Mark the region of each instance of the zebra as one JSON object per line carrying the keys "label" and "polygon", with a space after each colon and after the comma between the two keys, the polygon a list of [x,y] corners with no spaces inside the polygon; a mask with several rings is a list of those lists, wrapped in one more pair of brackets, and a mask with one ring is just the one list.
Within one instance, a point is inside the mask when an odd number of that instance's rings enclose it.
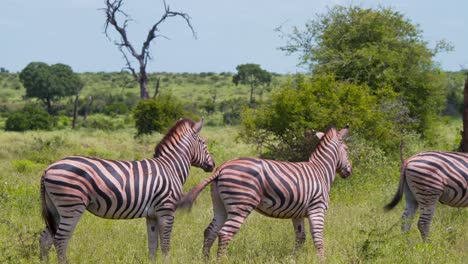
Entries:
{"label": "zebra", "polygon": [[188,119],[180,119],[167,133],[155,148],[154,158],[135,161],[120,161],[81,156],[71,156],[55,162],[46,169],[41,179],[41,191],[42,213],[46,226],[40,237],[40,260],[47,260],[50,248],[54,245],[57,251],[59,263],[67,263],[66,251],[68,243],[81,216],[86,210],[99,217],[110,219],[123,219],[146,218],[149,256],[150,260],[155,260],[159,237],[161,242],[161,250],[167,260],[170,247],[170,237],[173,224],[176,204],[182,195],[182,185],[186,182],[191,165],[202,168],[206,172],[212,172],[215,166],[213,158],[208,151],[205,141],[198,134],[203,126],[203,117],[198,123]]}
{"label": "zebra", "polygon": [[320,260],[325,260],[323,239],[324,217],[329,204],[330,188],[338,171],[343,178],[350,177],[352,170],[352,165],[348,159],[347,148],[344,140],[348,134],[348,126],[339,131],[334,127],[329,128],[325,133],[319,132],[315,135],[320,139],[307,162],[292,162],[278,161],[256,158],[240,158],[227,161],[219,167],[212,176],[204,180],[185,195],[178,203],[178,207],[183,208],[191,207],[195,199],[206,186],[211,183],[211,193],[214,216],[211,222],[204,232],[203,256],[208,257],[213,243],[218,236],[218,245],[217,259],[221,258],[226,254],[228,245],[248,216],[254,209],[263,215],[275,218],[291,219],[295,231],[296,241],[296,249],[302,246],[305,240],[304,220],[307,216],[310,226],[310,231]]}
{"label": "zebra", "polygon": [[405,194],[406,206],[402,218],[403,222],[401,228],[403,232],[407,232],[411,227],[411,222],[418,207],[420,211],[420,216],[418,222],[418,227],[423,241],[427,241],[431,222],[435,209],[437,201],[452,207],[468,207],[468,153],[455,152],[427,151],[415,155],[407,159],[402,165],[398,189],[392,201],[384,207],[386,211],[393,209],[401,200],[403,193]]}

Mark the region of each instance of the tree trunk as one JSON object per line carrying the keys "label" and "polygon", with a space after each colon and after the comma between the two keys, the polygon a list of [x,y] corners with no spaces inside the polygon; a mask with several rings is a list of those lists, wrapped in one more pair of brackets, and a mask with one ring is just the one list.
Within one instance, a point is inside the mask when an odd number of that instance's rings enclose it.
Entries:
{"label": "tree trunk", "polygon": [[140,72],[139,76],[140,92],[140,98],[143,99],[149,99],[149,95],[147,89],[148,78],[147,77],[146,68],[142,62],[140,62]]}
{"label": "tree trunk", "polygon": [[159,93],[160,83],[160,78],[159,76],[156,80],[155,92],[153,96],[153,99],[156,98]]}
{"label": "tree trunk", "polygon": [[89,110],[93,101],[93,97],[91,96],[88,97],[88,102],[86,106],[85,105],[84,116],[83,120],[86,120],[89,113]]}
{"label": "tree trunk", "polygon": [[74,103],[73,114],[72,125],[72,129],[75,129],[77,117],[78,109],[78,104],[79,94],[76,94],[75,100]]}
{"label": "tree trunk", "polygon": [[465,80],[464,91],[464,98],[463,117],[463,129],[461,132],[462,137],[459,149],[460,152],[464,152],[467,153],[468,151],[468,76]]}
{"label": "tree trunk", "polygon": [[254,86],[252,82],[251,84],[250,99],[250,106],[251,108],[254,107],[254,96],[253,94],[254,90]]}
{"label": "tree trunk", "polygon": [[49,98],[46,99],[47,110],[49,114],[52,114],[52,110],[51,99]]}

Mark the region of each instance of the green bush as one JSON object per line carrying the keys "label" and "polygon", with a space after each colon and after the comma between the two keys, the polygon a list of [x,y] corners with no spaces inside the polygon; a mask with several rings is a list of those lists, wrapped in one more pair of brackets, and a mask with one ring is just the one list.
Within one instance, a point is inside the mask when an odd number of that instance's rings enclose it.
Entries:
{"label": "green bush", "polygon": [[137,129],[137,136],[144,134],[149,134],[153,132],[163,132],[178,119],[184,117],[184,112],[182,104],[177,99],[171,95],[160,95],[155,99],[141,100],[135,109],[134,112],[135,125]]}
{"label": "green bush", "polygon": [[55,125],[55,119],[50,115],[43,109],[39,107],[32,105],[26,105],[22,110],[16,111],[11,114],[7,119],[5,125],[5,131],[15,131],[38,130],[51,130]]}
{"label": "green bush", "polygon": [[371,141],[380,143],[382,147],[395,146],[399,141],[394,135],[393,126],[386,115],[380,111],[377,97],[370,94],[368,86],[336,81],[333,76],[317,76],[313,79],[298,75],[295,80],[278,92],[272,95],[272,103],[257,109],[246,109],[242,114],[242,125],[241,138],[250,143],[256,144],[259,149],[265,147],[267,151],[266,156],[271,158],[295,161],[302,161],[307,160],[313,147],[312,136],[314,130],[324,131],[330,126],[341,128],[349,124],[353,135],[358,135]]}
{"label": "green bush", "polygon": [[104,108],[104,113],[108,115],[114,116],[118,114],[127,114],[129,111],[127,105],[122,102],[115,102],[108,105]]}

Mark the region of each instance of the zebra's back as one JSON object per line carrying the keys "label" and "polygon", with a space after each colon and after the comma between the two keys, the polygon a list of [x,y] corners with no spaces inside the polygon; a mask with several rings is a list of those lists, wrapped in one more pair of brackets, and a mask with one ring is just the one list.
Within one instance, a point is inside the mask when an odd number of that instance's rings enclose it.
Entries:
{"label": "zebra's back", "polygon": [[467,192],[468,186],[468,154],[457,152],[426,151],[413,156],[406,161],[406,166],[405,173],[407,183],[409,187],[414,193],[418,193],[420,197],[429,197],[433,195],[441,194],[439,201],[450,206],[457,207],[464,207],[468,206],[468,196]]}
{"label": "zebra's back", "polygon": [[[166,175],[163,167],[156,160],[152,159],[137,161],[121,161],[79,156],[70,156],[56,162],[48,167],[43,177],[44,187],[52,199],[60,197],[60,206],[67,206],[71,208],[75,205],[84,205],[88,211],[100,217],[114,219],[127,219],[144,217],[152,213],[156,206],[169,197],[172,184]],[[68,199],[63,199],[63,195],[67,195]]]}

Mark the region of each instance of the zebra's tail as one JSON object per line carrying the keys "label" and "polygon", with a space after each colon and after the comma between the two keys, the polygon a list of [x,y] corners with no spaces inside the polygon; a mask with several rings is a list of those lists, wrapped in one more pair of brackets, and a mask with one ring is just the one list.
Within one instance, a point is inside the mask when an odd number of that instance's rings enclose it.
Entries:
{"label": "zebra's tail", "polygon": [[44,178],[45,174],[44,174],[41,180],[41,198],[42,216],[47,228],[50,232],[52,236],[53,237],[54,237],[57,231],[58,224],[53,216],[53,214],[52,209],[56,209],[55,208],[49,208],[49,206],[46,199],[49,199],[46,190],[45,191]]}
{"label": "zebra's tail", "polygon": [[402,166],[401,167],[400,177],[398,189],[391,202],[384,207],[385,211],[388,211],[392,209],[398,204],[401,199],[403,195],[404,183],[405,183],[406,173],[407,162],[403,162]]}
{"label": "zebra's tail", "polygon": [[188,193],[184,194],[182,198],[178,201],[177,206],[178,209],[190,209],[192,206],[194,202],[202,190],[219,176],[221,170],[218,169],[213,175],[208,178],[205,179],[199,184],[188,192]]}

